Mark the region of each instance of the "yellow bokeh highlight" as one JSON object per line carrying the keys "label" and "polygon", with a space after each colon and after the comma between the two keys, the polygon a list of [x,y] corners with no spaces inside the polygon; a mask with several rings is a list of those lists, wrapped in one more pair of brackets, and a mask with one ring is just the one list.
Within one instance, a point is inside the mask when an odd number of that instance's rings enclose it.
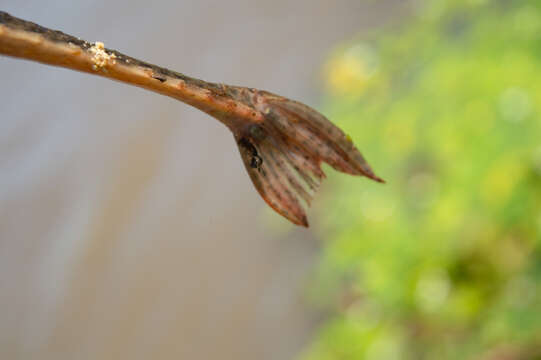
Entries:
{"label": "yellow bokeh highlight", "polygon": [[492,165],[482,182],[480,193],[483,201],[492,206],[502,205],[504,203],[508,200],[519,181],[521,180],[525,170],[520,160],[509,156],[501,159]]}
{"label": "yellow bokeh highlight", "polygon": [[464,210],[464,205],[461,199],[452,194],[450,194],[440,199],[435,205],[433,213],[433,223],[437,225],[438,231],[443,232],[448,232],[452,230],[462,223],[465,211]]}
{"label": "yellow bokeh highlight", "polygon": [[366,87],[368,81],[374,74],[377,67],[377,57],[374,52],[367,47],[362,45],[356,45],[344,51],[334,55],[328,62],[325,68],[326,80],[330,91],[336,95],[357,95],[362,94]]}

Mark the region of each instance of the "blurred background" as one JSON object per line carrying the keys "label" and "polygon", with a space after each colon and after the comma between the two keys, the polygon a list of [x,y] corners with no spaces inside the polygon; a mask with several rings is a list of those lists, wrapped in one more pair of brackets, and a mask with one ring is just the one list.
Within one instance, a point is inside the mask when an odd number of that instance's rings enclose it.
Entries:
{"label": "blurred background", "polygon": [[333,173],[323,200],[317,207],[317,232],[325,243],[312,290],[314,302],[332,313],[303,359],[506,359],[541,359],[541,1],[458,0],[417,2],[411,15],[396,26],[354,38],[337,46],[330,56],[325,69],[327,83],[323,111],[349,133],[388,184],[361,184],[355,179]]}
{"label": "blurred background", "polygon": [[249,181],[229,131],[214,119],[171,99],[88,75],[4,57],[0,58],[0,342],[0,359],[93,359],[343,359],[540,359],[541,350],[541,3],[533,0],[432,0],[428,1],[380,0],[224,1],[108,2],[101,0],[84,2],[2,0],[0,10],[111,47],[132,56],[211,81],[261,88],[305,102],[323,112],[350,135],[386,185],[338,174],[326,167],[329,177],[309,212],[310,230],[296,229],[266,207]]}

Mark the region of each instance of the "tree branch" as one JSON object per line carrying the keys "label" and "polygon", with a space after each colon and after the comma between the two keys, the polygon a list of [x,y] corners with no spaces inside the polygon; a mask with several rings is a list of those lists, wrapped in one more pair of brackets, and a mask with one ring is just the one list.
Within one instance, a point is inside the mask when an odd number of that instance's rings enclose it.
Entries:
{"label": "tree branch", "polygon": [[299,196],[309,205],[312,195],[325,175],[321,169],[321,161],[326,162],[338,170],[354,175],[362,175],[383,183],[374,173],[348,137],[321,114],[305,105],[268,92],[255,89],[207,82],[130,57],[115,50],[105,48],[102,42],[91,43],[61,32],[48,29],[0,11],[0,54],[39,62],[97,75],[140,87],[174,98],[200,109],[225,124],[233,133],[246,168],[255,187],[266,202],[276,211],[298,225],[308,226],[304,210],[298,200]]}

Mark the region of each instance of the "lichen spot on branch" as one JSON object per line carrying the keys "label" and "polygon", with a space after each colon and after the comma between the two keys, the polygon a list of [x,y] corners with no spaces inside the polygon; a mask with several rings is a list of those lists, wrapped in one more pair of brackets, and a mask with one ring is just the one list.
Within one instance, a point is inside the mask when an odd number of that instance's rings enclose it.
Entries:
{"label": "lichen spot on branch", "polygon": [[116,63],[115,58],[116,58],[115,54],[108,54],[105,50],[103,42],[96,41],[89,51],[93,54],[92,60],[93,64],[92,67],[94,71],[102,70],[109,63],[114,64]]}

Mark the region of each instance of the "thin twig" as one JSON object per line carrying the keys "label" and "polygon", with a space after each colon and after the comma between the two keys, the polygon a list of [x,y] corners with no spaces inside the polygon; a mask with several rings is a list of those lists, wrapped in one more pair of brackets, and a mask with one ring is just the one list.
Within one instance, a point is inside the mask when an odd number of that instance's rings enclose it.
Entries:
{"label": "thin twig", "polygon": [[79,38],[14,17],[4,12],[0,12],[0,54],[26,59],[101,76],[147,89],[179,100],[202,110],[225,124],[233,133],[246,168],[256,188],[265,201],[276,211],[298,225],[308,226],[304,210],[297,199],[301,197],[308,205],[313,193],[325,175],[320,166],[323,160],[338,170],[354,175],[362,175],[381,182],[346,135],[321,114],[305,105],[268,92],[255,89],[207,82],[130,57],[115,50],[105,48],[102,42],[90,43]]}

